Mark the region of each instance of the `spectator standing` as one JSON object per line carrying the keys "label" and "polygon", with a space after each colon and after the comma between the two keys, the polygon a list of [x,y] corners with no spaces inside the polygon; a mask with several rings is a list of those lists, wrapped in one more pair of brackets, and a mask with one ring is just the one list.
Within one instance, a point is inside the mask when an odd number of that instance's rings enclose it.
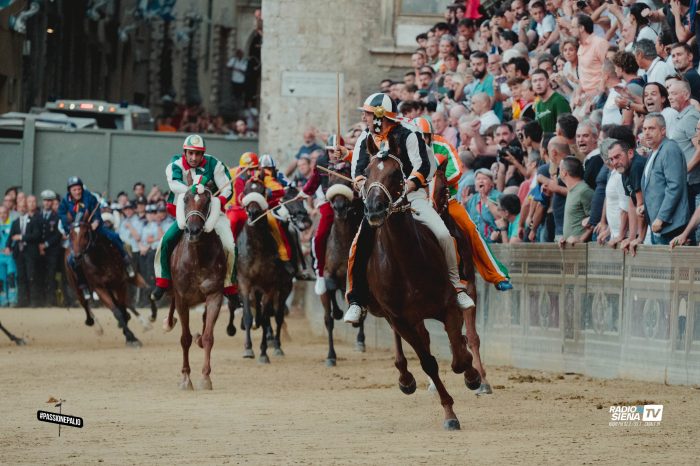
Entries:
{"label": "spectator standing", "polygon": [[40,247],[40,251],[42,256],[41,267],[41,286],[43,290],[44,305],[49,306],[54,306],[58,305],[56,292],[58,284],[56,277],[61,271],[63,265],[64,253],[64,249],[62,246],[63,236],[59,229],[60,220],[54,205],[54,201],[58,199],[56,193],[50,190],[46,190],[41,193],[42,201],[42,209],[41,213],[42,221],[42,235]]}
{"label": "spectator standing", "polygon": [[492,233],[499,230],[495,220],[498,215],[498,200],[501,193],[494,188],[494,177],[492,172],[484,167],[475,171],[475,186],[476,192],[468,202],[466,207],[469,215],[477,226],[477,229],[487,242],[492,242]]}
{"label": "spectator standing", "polygon": [[653,113],[646,116],[643,125],[643,135],[646,144],[652,151],[644,170],[642,181],[642,188],[644,199],[644,211],[647,221],[651,224],[652,236],[652,244],[669,244],[671,240],[682,233],[688,222],[689,210],[686,178],[687,170],[686,160],[680,147],[675,141],[666,138],[666,127],[665,120],[661,114]]}
{"label": "spectator standing", "polygon": [[437,111],[432,114],[432,122],[434,133],[439,135],[446,139],[452,146],[456,147],[458,146],[457,141],[458,137],[456,129],[448,125],[448,117],[441,111]]}
{"label": "spectator standing", "polygon": [[16,266],[10,250],[7,246],[10,241],[10,234],[12,223],[9,217],[9,209],[4,205],[0,205],[0,307],[14,306],[17,300],[16,277]]}
{"label": "spectator standing", "polygon": [[556,128],[556,123],[559,116],[571,112],[569,104],[561,94],[552,90],[550,85],[548,72],[540,69],[535,69],[531,75],[531,81],[534,93],[540,100],[534,104],[535,118],[540,124],[544,132],[554,132]]}
{"label": "spectator standing", "polygon": [[697,70],[693,67],[692,56],[692,52],[690,46],[685,43],[677,43],[672,46],[671,53],[672,61],[676,71],[682,75],[685,80],[689,83],[693,99],[700,101],[700,75]]}
{"label": "spectator standing", "polygon": [[248,67],[248,60],[244,56],[244,52],[240,49],[236,49],[234,56],[230,58],[227,64],[227,68],[231,69],[231,91],[234,104],[237,108],[241,108],[246,99],[245,90],[246,92],[246,74]]}
{"label": "spectator standing", "polygon": [[559,241],[560,247],[569,246],[588,241],[592,233],[592,229],[583,227],[583,222],[590,214],[591,201],[593,196],[593,191],[583,179],[584,172],[583,165],[578,159],[572,156],[568,156],[561,161],[559,167],[560,178],[566,186],[568,193],[565,201],[563,227],[563,235]]}
{"label": "spectator standing", "polygon": [[41,241],[42,229],[42,219],[37,209],[36,196],[27,196],[25,209],[18,200],[18,210],[21,215],[13,222],[10,232],[11,249],[17,270],[18,298],[17,303],[18,307],[36,307],[41,292],[38,279],[39,251],[39,245]]}
{"label": "spectator standing", "polygon": [[667,77],[675,74],[675,70],[670,66],[660,57],[657,54],[655,45],[653,41],[648,39],[641,39],[634,43],[634,50],[635,58],[640,68],[645,72],[644,77],[647,83],[655,82],[663,86]]}

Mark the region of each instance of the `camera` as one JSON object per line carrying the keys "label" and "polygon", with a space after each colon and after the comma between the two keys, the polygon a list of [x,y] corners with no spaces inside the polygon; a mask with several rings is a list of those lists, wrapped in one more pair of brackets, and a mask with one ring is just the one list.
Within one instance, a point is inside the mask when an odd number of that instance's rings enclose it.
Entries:
{"label": "camera", "polygon": [[522,163],[525,155],[524,150],[517,146],[508,146],[497,151],[497,161],[505,165],[506,167],[510,165],[510,162],[505,158],[509,155],[515,158],[518,162]]}
{"label": "camera", "polygon": [[578,0],[576,3],[578,9],[581,10],[585,9],[588,5],[588,2],[585,0]]}

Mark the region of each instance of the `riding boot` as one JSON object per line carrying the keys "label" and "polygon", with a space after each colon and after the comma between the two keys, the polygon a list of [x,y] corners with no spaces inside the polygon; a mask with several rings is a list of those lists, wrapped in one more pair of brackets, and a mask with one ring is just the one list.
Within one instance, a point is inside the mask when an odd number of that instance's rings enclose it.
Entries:
{"label": "riding boot", "polygon": [[157,301],[161,299],[167,290],[167,288],[159,287],[161,286],[155,286],[153,290],[150,295],[150,299],[153,301]]}
{"label": "riding boot", "polygon": [[369,259],[372,253],[374,243],[375,231],[369,225],[365,219],[363,219],[351,247],[348,268],[348,290],[346,294],[346,299],[350,305],[345,314],[344,320],[349,323],[359,323],[360,318],[369,300],[369,290],[366,273]]}

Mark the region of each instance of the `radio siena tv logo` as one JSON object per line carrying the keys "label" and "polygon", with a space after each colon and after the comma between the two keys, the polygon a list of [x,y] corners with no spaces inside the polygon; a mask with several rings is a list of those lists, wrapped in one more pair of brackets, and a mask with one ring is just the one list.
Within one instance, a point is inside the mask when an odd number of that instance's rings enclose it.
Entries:
{"label": "radio siena tv logo", "polygon": [[657,405],[634,405],[630,406],[620,405],[616,405],[610,406],[609,411],[611,418],[608,426],[659,426],[661,422],[663,414],[663,405]]}

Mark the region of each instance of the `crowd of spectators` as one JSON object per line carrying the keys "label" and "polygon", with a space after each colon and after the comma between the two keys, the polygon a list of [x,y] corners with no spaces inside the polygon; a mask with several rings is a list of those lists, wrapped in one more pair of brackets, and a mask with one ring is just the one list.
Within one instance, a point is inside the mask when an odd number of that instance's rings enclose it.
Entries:
{"label": "crowd of spectators", "polygon": [[[67,233],[61,224],[57,213],[61,198],[51,190],[42,191],[39,197],[25,193],[14,187],[6,190],[3,202],[0,206],[0,306],[32,307],[66,305],[74,304],[74,295],[67,285],[63,263],[65,250],[68,246]],[[158,186],[153,186],[147,194],[145,183],[138,182],[133,185],[133,193],[120,192],[113,201],[96,193],[100,202],[102,219],[107,227],[117,232],[132,256],[135,269],[143,276],[147,284],[151,285],[154,281],[154,265],[155,252],[162,237],[174,220],[166,212],[165,197]],[[133,290],[138,306],[148,305],[148,290]]]}
{"label": "crowd of spectators", "polygon": [[434,132],[443,136],[456,148],[465,169],[457,195],[488,242],[558,242],[562,247],[592,240],[634,251],[638,244],[697,244],[696,231],[700,216],[700,124],[700,77],[698,73],[697,8],[696,0],[638,1],[508,0],[496,3],[493,12],[476,7],[480,3],[470,0],[448,5],[444,20],[416,37],[417,46],[411,57],[412,68],[400,77],[382,80],[379,89],[393,97],[406,121],[422,115],[432,120]]}

